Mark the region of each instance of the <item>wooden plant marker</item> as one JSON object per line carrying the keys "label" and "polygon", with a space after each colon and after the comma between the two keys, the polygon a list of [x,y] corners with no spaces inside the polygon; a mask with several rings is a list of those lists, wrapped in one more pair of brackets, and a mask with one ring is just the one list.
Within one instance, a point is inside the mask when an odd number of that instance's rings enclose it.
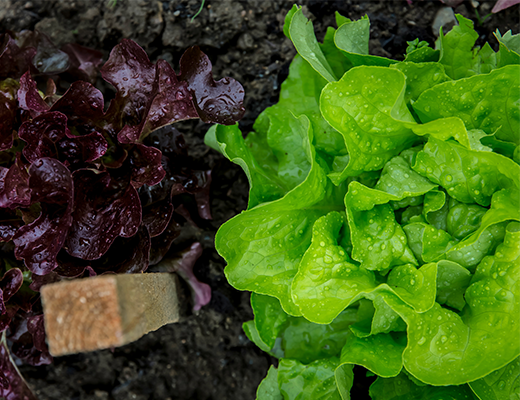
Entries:
{"label": "wooden plant marker", "polygon": [[144,273],[138,274],[104,275],[83,279],[64,281],[43,286],[41,292],[45,318],[45,327],[50,353],[54,356],[90,351],[123,345],[136,340],[145,334],[162,326],[179,320],[178,282],[176,274],[164,273]]}

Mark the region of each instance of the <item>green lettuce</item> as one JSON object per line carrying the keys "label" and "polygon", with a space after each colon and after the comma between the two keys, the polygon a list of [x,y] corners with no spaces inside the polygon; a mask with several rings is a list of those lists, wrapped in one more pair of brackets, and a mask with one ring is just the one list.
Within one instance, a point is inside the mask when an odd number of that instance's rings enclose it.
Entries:
{"label": "green lettuce", "polygon": [[206,143],[243,168],[251,185],[248,209],[225,223],[216,234],[216,248],[228,264],[225,270],[228,281],[237,289],[250,291],[254,318],[243,325],[248,338],[279,361],[278,368],[272,367],[257,391],[257,399],[349,399],[354,382],[353,366],[361,366],[378,377],[370,388],[370,396],[375,400],[408,399],[512,399],[519,394],[520,321],[520,63],[518,35],[496,33],[500,51],[494,52],[489,44],[474,48],[478,36],[469,20],[457,15],[459,25],[440,37],[434,50],[418,40],[410,43],[404,62],[369,55],[369,18],[353,21],[336,13],[337,28],[328,27],[323,43],[319,43],[301,8],[294,6],[285,20],[284,31],[298,49],[287,80],[282,84],[279,102],[262,113],[245,139],[237,126],[214,126],[207,134]]}

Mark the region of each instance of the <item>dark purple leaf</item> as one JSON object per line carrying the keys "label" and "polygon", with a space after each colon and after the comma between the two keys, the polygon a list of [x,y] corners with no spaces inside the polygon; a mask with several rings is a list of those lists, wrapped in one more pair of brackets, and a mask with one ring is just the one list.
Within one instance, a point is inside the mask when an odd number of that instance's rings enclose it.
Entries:
{"label": "dark purple leaf", "polygon": [[29,174],[21,159],[21,153],[17,153],[16,162],[7,170],[1,167],[0,174],[0,207],[5,208],[9,207],[13,209],[19,207],[26,207],[30,205],[31,201],[31,195],[29,187]]}
{"label": "dark purple leaf", "polygon": [[86,125],[92,128],[96,127],[104,117],[104,101],[102,93],[88,82],[79,81],[73,83],[60,99],[52,106],[51,111],[59,111],[67,116],[70,126],[79,126]]}
{"label": "dark purple leaf", "polygon": [[73,223],[66,241],[65,248],[70,255],[86,260],[92,260],[100,258],[108,249],[117,236],[130,237],[136,233],[141,222],[141,206],[138,194],[130,182],[112,178],[108,173],[90,169],[80,169],[73,173],[75,192],[75,209],[73,215]]}
{"label": "dark purple leaf", "polygon": [[151,245],[150,236],[146,227],[141,226],[136,234],[130,238],[126,238],[118,237],[104,256],[98,260],[92,261],[92,268],[97,273],[102,273],[111,271],[118,273],[139,273],[143,272],[148,268],[149,264],[150,247]]}
{"label": "dark purple leaf", "polygon": [[211,299],[211,287],[205,283],[200,282],[193,273],[193,268],[196,262],[202,253],[202,247],[200,243],[196,242],[191,245],[191,247],[183,251],[180,258],[172,259],[166,259],[161,262],[162,266],[169,272],[176,272],[189,284],[192,294],[192,299],[194,303],[193,310],[195,311],[200,310],[201,307],[208,304]]}
{"label": "dark purple leaf", "polygon": [[106,153],[108,144],[102,134],[98,132],[94,132],[83,136],[77,136],[67,133],[67,137],[57,143],[59,158],[68,166],[75,166],[84,163],[88,163],[98,159]]}
{"label": "dark purple leaf", "polygon": [[[20,309],[19,305],[7,304],[6,307],[6,311],[5,313],[0,315],[0,332],[4,332],[9,326],[13,318]],[[1,372],[1,367],[0,370]]]}
{"label": "dark purple leaf", "polygon": [[43,315],[39,315],[19,313],[9,326],[11,332],[7,338],[13,342],[11,349],[13,354],[32,366],[46,365],[52,363],[52,357],[49,352],[45,340],[45,333],[43,319]]}
{"label": "dark purple leaf", "polygon": [[0,151],[6,150],[11,148],[13,143],[13,130],[16,119],[17,109],[17,101],[16,97],[19,84],[14,80],[8,79],[0,82]]}
{"label": "dark purple leaf", "polygon": [[16,215],[16,211],[11,209],[5,208],[0,208],[0,242],[5,242],[10,241],[16,232],[19,227],[23,225],[23,221]]}
{"label": "dark purple leaf", "polygon": [[158,263],[162,260],[169,250],[174,240],[180,235],[181,231],[181,226],[174,218],[170,218],[168,225],[164,231],[158,236],[152,237],[151,242],[150,259],[149,264],[154,265]]}
{"label": "dark purple leaf", "polygon": [[197,224],[194,222],[189,211],[184,205],[185,204],[180,204],[179,206],[175,207],[175,208],[174,212],[179,215],[183,217],[191,226],[198,228]]}
{"label": "dark purple leaf", "polygon": [[114,47],[110,54],[109,59],[100,70],[103,78],[117,89],[115,98],[111,102],[107,113],[113,120],[112,122],[118,131],[126,124],[133,125],[138,125],[142,119],[149,102],[149,98],[152,91],[155,79],[155,68],[142,48],[136,43],[130,40],[123,39],[121,43]]}
{"label": "dark purple leaf", "polygon": [[133,147],[127,159],[130,164],[131,162],[132,176],[131,178],[135,188],[137,188],[145,184],[152,186],[162,181],[165,175],[165,172],[161,164],[161,152],[155,148],[136,143]]}
{"label": "dark purple leaf", "polygon": [[0,78],[12,78],[17,79],[30,68],[32,60],[36,53],[36,48],[32,47],[22,49],[18,46],[13,38],[9,34],[5,34],[0,37],[1,46],[0,44]]}
{"label": "dark purple leaf", "polygon": [[15,39],[19,47],[23,48],[30,47],[36,47],[36,53],[32,61],[33,66],[40,74],[49,75],[58,74],[65,71],[69,68],[69,56],[54,45],[48,36],[41,32],[37,31],[22,31],[17,35]]}
{"label": "dark purple leaf", "polygon": [[118,135],[118,140],[122,143],[132,143],[144,137],[152,131],[166,125],[179,121],[199,117],[193,104],[192,97],[185,82],[179,82],[175,73],[171,66],[165,60],[159,60],[156,66],[156,77],[151,95],[150,100],[140,124],[135,126],[126,125]]}
{"label": "dark purple leaf", "polygon": [[29,167],[29,185],[31,189],[31,203],[38,202],[49,204],[53,204],[66,205],[70,204],[73,197],[73,189],[72,178],[70,172],[62,163],[57,160],[49,158],[42,158],[36,161]]}
{"label": "dark purple leaf", "polygon": [[62,278],[54,271],[51,272],[45,275],[32,274],[32,281],[30,285],[30,289],[36,292],[39,292],[42,286],[52,283],[59,282]]}
{"label": "dark purple leaf", "polygon": [[18,90],[18,99],[19,107],[23,110],[28,111],[32,118],[37,117],[40,113],[47,112],[50,108],[41,97],[37,90],[36,83],[31,77],[30,72],[27,72],[21,76],[20,81],[20,87]]}
{"label": "dark purple leaf", "polygon": [[29,185],[31,189],[31,203],[40,202],[42,206],[42,212],[39,218],[27,225],[22,226],[12,238],[15,245],[15,255],[17,259],[23,259],[27,267],[35,274],[45,275],[57,267],[56,257],[64,242],[69,228],[72,222],[72,202],[74,191],[72,177],[67,167],[57,160],[49,158],[43,158],[34,162],[29,169]]}
{"label": "dark purple leaf", "polygon": [[6,302],[20,289],[23,283],[23,275],[20,269],[16,268],[12,268],[5,273],[0,282],[0,287],[3,293],[3,301]]}
{"label": "dark purple leaf", "polygon": [[200,179],[201,185],[199,189],[193,192],[198,208],[199,216],[204,219],[212,219],[210,209],[210,205],[209,194],[211,182],[211,170],[206,171],[201,171],[202,178]]}
{"label": "dark purple leaf", "polygon": [[59,213],[51,213],[46,210],[37,220],[30,224],[22,227],[14,235],[13,240],[16,246],[15,254],[18,259],[23,259],[27,267],[33,272],[37,274],[44,275],[52,271],[56,266],[56,255],[63,245],[67,230],[71,222],[70,213],[65,212]]}
{"label": "dark purple leaf", "polygon": [[0,282],[0,314],[6,314],[6,307],[5,303],[20,289],[23,283],[23,275],[19,268],[14,268],[7,271],[2,278]]}
{"label": "dark purple leaf", "polygon": [[27,319],[27,328],[28,332],[33,336],[34,347],[38,350],[42,352],[48,352],[48,349],[45,340],[44,318],[43,314],[39,314],[41,315],[36,315],[32,316]]}
{"label": "dark purple leaf", "polygon": [[70,61],[70,67],[68,72],[77,77],[91,83],[95,83],[98,71],[98,67],[102,62],[102,53],[96,50],[95,50],[75,44],[70,43],[62,46],[61,50],[68,54]]}
{"label": "dark purple leaf", "polygon": [[0,345],[0,369],[1,373],[0,384],[0,396],[6,400],[37,400],[20,373],[10,355],[7,345],[4,332]]}
{"label": "dark purple leaf", "polygon": [[227,77],[217,81],[213,79],[211,63],[206,55],[200,50],[197,45],[188,49],[181,58],[180,63],[181,72],[179,79],[188,83],[188,87],[194,97],[196,108],[200,118],[205,122],[214,122],[226,125],[231,125],[243,117],[245,110],[243,106],[244,92],[242,85],[235,80]]}
{"label": "dark purple leaf", "polygon": [[191,171],[191,175],[174,175],[173,178],[174,183],[171,190],[172,196],[173,197],[183,193],[193,194],[197,202],[199,216],[204,219],[211,219],[209,197],[209,193],[211,181],[211,171]]}
{"label": "dark purple leaf", "polygon": [[497,1],[492,10],[492,13],[497,13],[503,10],[512,6],[520,3],[520,0],[497,0]]}
{"label": "dark purple leaf", "polygon": [[183,136],[176,128],[170,125],[161,128],[151,133],[148,139],[149,143],[160,150],[163,156],[170,158],[177,161],[181,158],[182,164],[186,164],[188,153],[187,145]]}
{"label": "dark purple leaf", "polygon": [[173,212],[173,206],[169,200],[165,199],[159,202],[155,203],[143,208],[143,218],[142,223],[148,230],[152,238],[159,235],[163,233],[168,226]]}
{"label": "dark purple leaf", "polygon": [[31,120],[26,121],[19,127],[19,137],[27,143],[23,150],[23,154],[28,161],[32,163],[44,157],[51,157],[55,158],[57,154],[56,143],[68,134],[70,135],[70,131],[67,127],[67,117],[63,114],[59,112],[46,112]]}

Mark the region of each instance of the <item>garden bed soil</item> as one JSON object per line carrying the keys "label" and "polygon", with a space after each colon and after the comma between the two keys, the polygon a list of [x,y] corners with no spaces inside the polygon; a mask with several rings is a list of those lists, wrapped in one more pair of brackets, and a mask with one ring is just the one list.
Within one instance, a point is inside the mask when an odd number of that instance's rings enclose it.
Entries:
{"label": "garden bed soil", "polygon": [[[191,228],[176,241],[175,250],[180,250],[196,240],[203,244],[204,252],[195,267],[196,276],[211,286],[213,294],[210,304],[194,314],[188,309],[181,321],[152,332],[136,342],[116,349],[56,358],[51,365],[38,367],[22,366],[21,371],[40,400],[53,399],[152,399],[156,400],[181,399],[205,400],[254,399],[256,390],[273,359],[250,342],[242,331],[242,323],[252,318],[248,293],[236,291],[227,284],[223,271],[225,263],[214,250],[213,241],[218,226],[246,208],[248,188],[247,180],[241,169],[204,145],[203,138],[208,125],[198,122],[187,122],[175,125],[185,136],[194,164],[198,169],[213,168],[213,180],[211,193],[213,221],[198,221],[199,228]],[[277,101],[280,85],[287,76],[289,64],[295,53],[292,44],[282,33],[284,18],[293,2],[284,0],[206,0],[202,11],[195,19],[191,19],[201,6],[201,0],[146,1],[142,0],[0,0],[0,33],[6,30],[40,29],[58,45],[71,42],[102,50],[106,59],[111,48],[124,38],[133,39],[145,49],[153,62],[162,57],[175,66],[185,48],[198,44],[212,60],[215,78],[230,76],[241,82],[246,90],[246,113],[240,124],[244,132],[250,131],[259,112]],[[313,21],[319,40],[323,37],[327,26],[333,25],[334,11],[356,20],[367,13],[371,22],[371,54],[401,59],[409,41],[418,37],[432,44],[435,39],[431,26],[442,2],[416,0],[410,5],[405,1],[330,1],[304,0],[305,12]],[[454,10],[475,21],[480,43],[487,41],[496,44],[491,32],[499,28],[502,33],[510,29],[518,34],[519,22],[518,6],[487,18],[480,26],[470,0],[465,2]],[[356,368],[357,382],[354,398],[360,400],[368,398],[367,381],[363,380],[364,371]],[[478,9],[481,15],[489,14],[494,2],[480,2]]]}

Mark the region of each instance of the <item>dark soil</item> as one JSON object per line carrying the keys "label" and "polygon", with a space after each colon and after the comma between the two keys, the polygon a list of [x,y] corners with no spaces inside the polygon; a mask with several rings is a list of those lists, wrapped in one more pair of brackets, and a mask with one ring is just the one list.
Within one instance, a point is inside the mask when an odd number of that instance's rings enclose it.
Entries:
{"label": "dark soil", "polygon": [[[196,265],[196,273],[201,280],[210,284],[213,290],[212,302],[196,314],[188,313],[179,323],[164,327],[129,345],[116,349],[56,358],[52,365],[40,367],[21,367],[22,372],[40,399],[198,399],[203,400],[254,399],[257,386],[274,360],[254,346],[243,333],[241,324],[252,318],[248,294],[236,291],[227,284],[223,271],[225,264],[213,248],[213,239],[218,226],[246,207],[248,186],[246,177],[241,170],[204,145],[203,137],[208,126],[201,123],[190,122],[176,125],[185,135],[198,168],[213,168],[212,201],[213,221],[200,224],[202,229],[193,229],[176,245],[180,249],[196,239],[202,243],[206,251]],[[163,58],[175,65],[186,47],[198,44],[213,62],[215,78],[229,76],[241,81],[246,91],[246,114],[240,125],[247,132],[261,111],[276,101],[280,85],[287,76],[289,64],[295,53],[290,41],[283,36],[282,28],[285,15],[292,5],[290,0],[206,0],[202,12],[191,22],[191,17],[198,11],[202,0],[153,1],[149,0],[0,0],[0,33],[6,30],[39,29],[51,37],[57,45],[73,42],[102,50],[106,58],[111,48],[124,38],[134,39],[147,51],[151,59]],[[405,1],[329,1],[305,0],[306,13],[313,21],[319,40],[323,37],[327,26],[333,25],[334,10],[355,20],[368,13],[371,23],[371,53],[400,59],[406,48],[406,42],[418,37],[431,43],[435,40],[431,26],[437,11],[445,5],[436,0],[426,1],[415,0],[411,6]],[[470,1],[466,1],[454,10],[475,21],[482,42],[496,43],[491,33],[498,28],[503,33],[511,28],[515,34],[519,31],[518,6],[490,17],[480,26]],[[494,2],[480,2],[478,9],[480,15],[489,14]],[[354,399],[361,400],[367,398],[367,388],[362,385]]]}

